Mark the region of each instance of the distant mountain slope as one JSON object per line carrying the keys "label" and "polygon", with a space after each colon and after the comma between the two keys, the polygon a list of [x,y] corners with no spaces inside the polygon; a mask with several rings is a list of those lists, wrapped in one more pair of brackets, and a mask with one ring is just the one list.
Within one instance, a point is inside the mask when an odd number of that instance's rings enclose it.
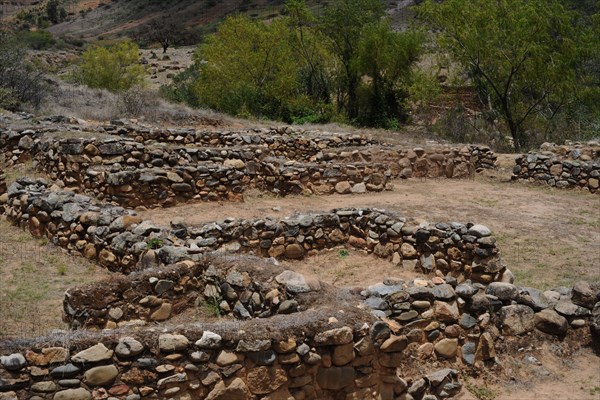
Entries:
{"label": "distant mountain slope", "polygon": [[[63,0],[62,3],[69,15],[66,21],[48,28],[55,35],[67,35],[84,40],[111,39],[126,36],[134,36],[144,29],[145,25],[153,20],[172,22],[188,31],[192,42],[200,35],[213,30],[216,23],[231,14],[242,13],[253,18],[268,19],[281,15],[286,0]],[[46,0],[0,0],[0,17],[6,23],[14,23],[18,11],[29,11],[43,14]],[[414,4],[415,0],[383,0],[389,13],[401,26],[403,20],[410,16],[407,12],[407,7]],[[317,12],[329,3],[329,0],[308,0],[307,3]]]}

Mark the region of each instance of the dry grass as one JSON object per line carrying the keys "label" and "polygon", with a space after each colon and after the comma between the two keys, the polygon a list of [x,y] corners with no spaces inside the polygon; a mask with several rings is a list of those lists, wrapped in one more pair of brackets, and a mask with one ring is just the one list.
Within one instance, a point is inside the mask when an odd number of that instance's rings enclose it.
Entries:
{"label": "dry grass", "polygon": [[29,233],[11,225],[5,219],[0,219],[0,289],[0,339],[4,337],[30,337],[48,334],[55,329],[64,329],[68,327],[62,322],[62,300],[64,291],[70,287],[96,281],[109,275],[108,273],[90,262],[80,257],[69,256],[65,251],[48,243],[46,239],[34,239]]}

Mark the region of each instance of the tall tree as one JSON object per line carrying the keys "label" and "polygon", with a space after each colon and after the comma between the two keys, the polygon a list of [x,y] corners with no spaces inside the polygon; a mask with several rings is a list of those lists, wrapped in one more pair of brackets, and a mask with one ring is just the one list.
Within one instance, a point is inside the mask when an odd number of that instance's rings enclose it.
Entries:
{"label": "tall tree", "polygon": [[441,3],[429,0],[418,9],[422,17],[440,31],[440,43],[442,50],[450,53],[470,74],[473,81],[491,102],[506,124],[517,149],[526,149],[532,142],[526,131],[527,124],[534,120],[546,122],[553,119],[572,100],[578,84],[577,77],[586,45],[585,35],[574,21],[575,15],[567,11],[557,0],[447,0]]}
{"label": "tall tree", "polygon": [[413,64],[417,61],[421,51],[422,37],[419,33],[413,31],[401,32],[393,31],[389,21],[383,20],[378,23],[367,25],[363,31],[358,46],[358,70],[370,79],[368,98],[359,114],[360,123],[371,126],[388,126],[392,121],[396,124],[398,119],[402,119],[404,112],[403,108],[410,82]]}
{"label": "tall tree", "polygon": [[253,21],[243,16],[236,16],[228,18],[218,26],[217,32],[209,37],[198,49],[194,59],[200,68],[199,77],[195,83],[195,92],[202,104],[236,115],[250,114],[275,118],[283,118],[285,104],[298,92],[298,67],[289,38],[289,31],[285,20],[278,19],[267,25],[260,21]]}
{"label": "tall tree", "polygon": [[361,73],[358,67],[358,46],[363,29],[366,25],[376,23],[383,17],[384,13],[383,3],[379,0],[335,0],[330,6],[326,8],[321,19],[321,30],[330,40],[332,51],[338,58],[341,65],[341,72],[339,78],[338,105],[343,106],[350,120],[355,120],[358,115],[358,90],[361,78]]}

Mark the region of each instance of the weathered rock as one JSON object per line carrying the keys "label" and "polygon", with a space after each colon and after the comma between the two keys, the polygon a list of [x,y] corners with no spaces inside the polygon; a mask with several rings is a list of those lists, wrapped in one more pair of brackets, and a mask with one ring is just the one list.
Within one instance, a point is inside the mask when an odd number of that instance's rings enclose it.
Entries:
{"label": "weathered rock", "polygon": [[104,344],[100,343],[83,351],[82,351],[73,356],[71,360],[76,363],[80,363],[84,364],[95,363],[112,359],[113,351],[108,349]]}
{"label": "weathered rock", "polygon": [[216,349],[220,347],[222,340],[221,336],[215,333],[208,331],[204,331],[201,338],[195,342],[195,345],[203,349]]}
{"label": "weathered rock", "polygon": [[353,336],[352,329],[348,327],[343,327],[318,333],[314,338],[316,344],[320,346],[331,345],[340,345],[349,343],[353,340]]}
{"label": "weathered rock", "polygon": [[572,292],[572,296],[571,300],[574,304],[590,309],[592,309],[597,301],[596,294],[591,288],[589,284],[585,281],[581,281],[576,283],[573,287]]}
{"label": "weathered rock", "polygon": [[502,301],[506,301],[513,300],[517,298],[519,294],[517,287],[509,283],[501,282],[492,282],[487,286],[486,290],[486,294],[492,295],[496,297]]}
{"label": "weathered rock", "polygon": [[105,366],[98,366],[86,371],[83,378],[84,382],[89,386],[95,387],[96,386],[106,386],[113,383],[117,376],[119,372],[117,368],[113,365],[109,365]]}
{"label": "weathered rock", "polygon": [[530,307],[523,305],[509,305],[501,308],[499,313],[502,324],[502,332],[506,335],[520,335],[532,331],[534,328],[534,312]]}
{"label": "weathered rock", "polygon": [[545,309],[536,314],[534,318],[535,327],[543,332],[555,335],[561,335],[565,334],[568,329],[569,325],[567,319],[560,315],[556,311],[549,309]]}
{"label": "weathered rock", "polygon": [[184,350],[189,346],[189,341],[186,337],[182,335],[172,334],[163,334],[159,336],[159,348],[161,352],[171,352]]}
{"label": "weathered rock", "polygon": [[293,293],[303,293],[320,290],[320,284],[318,280],[311,278],[307,278],[303,275],[289,270],[287,270],[276,276],[275,280],[279,283],[286,286],[287,290]]}
{"label": "weathered rock", "polygon": [[238,378],[234,378],[232,381],[228,382],[221,381],[217,383],[210,393],[209,392],[205,400],[248,400],[252,398],[252,394],[242,379]]}
{"label": "weathered rock", "polygon": [[26,366],[27,362],[24,356],[20,353],[16,353],[8,356],[4,356],[0,357],[0,364],[5,368],[10,371],[16,371],[20,370]]}
{"label": "weathered rock", "polygon": [[284,370],[278,367],[267,367],[264,366],[256,368],[250,369],[247,374],[248,388],[254,394],[267,394],[276,390],[286,383],[288,379]]}
{"label": "weathered rock", "polygon": [[142,353],[144,349],[144,345],[137,340],[131,337],[122,337],[115,348],[115,352],[117,356],[125,358],[130,357],[136,356]]}

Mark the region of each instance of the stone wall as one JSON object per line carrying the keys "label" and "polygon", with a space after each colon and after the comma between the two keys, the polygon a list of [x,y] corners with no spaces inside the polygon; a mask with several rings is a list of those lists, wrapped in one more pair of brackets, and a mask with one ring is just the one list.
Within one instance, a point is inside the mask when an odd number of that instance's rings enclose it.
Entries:
{"label": "stone wall", "polygon": [[594,193],[599,193],[600,181],[600,145],[596,142],[591,142],[586,145],[569,145],[559,146],[551,144],[544,144],[539,151],[533,151],[515,158],[516,165],[513,169],[512,180],[522,180],[533,182],[543,183],[553,187],[562,188],[577,188]]}
{"label": "stone wall", "polygon": [[187,400],[196,399],[219,400],[285,399],[289,398],[331,400],[340,398],[357,400],[405,398],[440,399],[457,394],[461,388],[456,370],[444,369],[422,376],[402,378],[396,371],[411,354],[406,337],[393,334],[385,323],[362,322],[357,326],[347,319],[332,323],[319,317],[302,324],[284,316],[273,323],[295,328],[294,334],[249,334],[257,330],[249,323],[237,325],[245,334],[231,334],[226,322],[152,333],[121,332],[117,334],[88,334],[84,340],[65,338],[64,345],[51,337],[53,346],[37,345],[2,357],[0,389],[4,399],[18,399],[89,400],[93,398],[130,399],[150,398]]}
{"label": "stone wall", "polygon": [[[195,307],[191,301],[181,306],[181,300],[189,297],[206,299],[206,287],[216,284],[215,278],[233,282],[228,287],[220,286],[223,296],[233,288],[237,296],[253,288],[258,283],[245,278],[239,266],[257,261],[246,258],[227,270],[210,267],[219,260],[210,255],[197,262],[186,262],[156,271],[149,271],[68,291],[65,298],[67,316],[79,314],[76,320],[89,327],[106,324],[103,331],[79,331],[31,341],[4,342],[1,349],[0,390],[5,399],[86,399],[97,398],[132,399],[147,398],[200,399],[323,399],[406,399],[429,400],[453,397],[462,389],[457,370],[442,367],[450,365],[480,368],[496,361],[497,343],[534,335],[543,338],[585,337],[591,322],[600,319],[600,293],[581,281],[571,289],[561,288],[544,292],[500,282],[483,285],[468,280],[460,283],[450,277],[417,280],[406,282],[389,280],[366,288],[359,294],[337,294],[340,303],[329,306],[299,303],[305,307],[290,315],[278,313],[264,319],[226,318],[213,323],[191,321],[176,328],[140,329],[140,320],[150,313],[144,310],[172,305],[173,314]],[[279,297],[310,295],[313,300],[326,295],[326,288],[317,282],[304,280],[277,272],[274,285]],[[254,293],[249,300],[237,300],[248,308],[256,302]],[[274,297],[261,296],[259,301],[270,304]],[[203,290],[195,285],[204,280]]]}
{"label": "stone wall", "polygon": [[0,200],[10,221],[29,230],[35,236],[47,236],[56,244],[91,259],[97,259],[103,267],[124,272],[155,266],[161,263],[170,264],[183,259],[193,259],[202,253],[223,249],[266,256],[299,259],[320,250],[346,244],[369,252],[398,264],[414,266],[426,273],[440,272],[449,273],[459,279],[469,278],[484,282],[500,279],[505,272],[495,240],[488,228],[480,225],[454,223],[416,226],[405,219],[384,211],[372,209],[341,209],[321,214],[301,215],[286,219],[238,220],[230,219],[197,227],[187,226],[181,221],[174,221],[170,229],[162,229],[148,220],[144,221],[131,210],[105,204],[98,204],[89,197],[51,188],[42,180],[30,180],[23,178],[9,186],[8,191]]}
{"label": "stone wall", "polygon": [[[46,172],[51,179],[60,181],[68,187],[127,207],[144,206],[171,206],[179,202],[194,200],[242,200],[245,188],[254,187],[280,195],[297,194],[361,193],[384,190],[391,179],[416,177],[437,178],[465,178],[480,170],[495,166],[495,156],[488,148],[475,146],[456,148],[441,146],[407,149],[395,147],[375,147],[352,148],[372,141],[359,136],[304,137],[292,135],[267,136],[263,133],[250,135],[226,132],[197,132],[192,130],[185,136],[162,135],[165,131],[148,131],[150,136],[174,143],[169,145],[148,140],[143,143],[125,138],[99,139],[55,139],[44,136],[44,129],[28,130],[2,132],[3,141],[0,145],[12,164],[33,158],[35,167]],[[186,142],[188,136],[195,138],[192,143],[229,147],[196,148]],[[314,161],[289,161],[295,158],[302,160],[310,159]]]}

